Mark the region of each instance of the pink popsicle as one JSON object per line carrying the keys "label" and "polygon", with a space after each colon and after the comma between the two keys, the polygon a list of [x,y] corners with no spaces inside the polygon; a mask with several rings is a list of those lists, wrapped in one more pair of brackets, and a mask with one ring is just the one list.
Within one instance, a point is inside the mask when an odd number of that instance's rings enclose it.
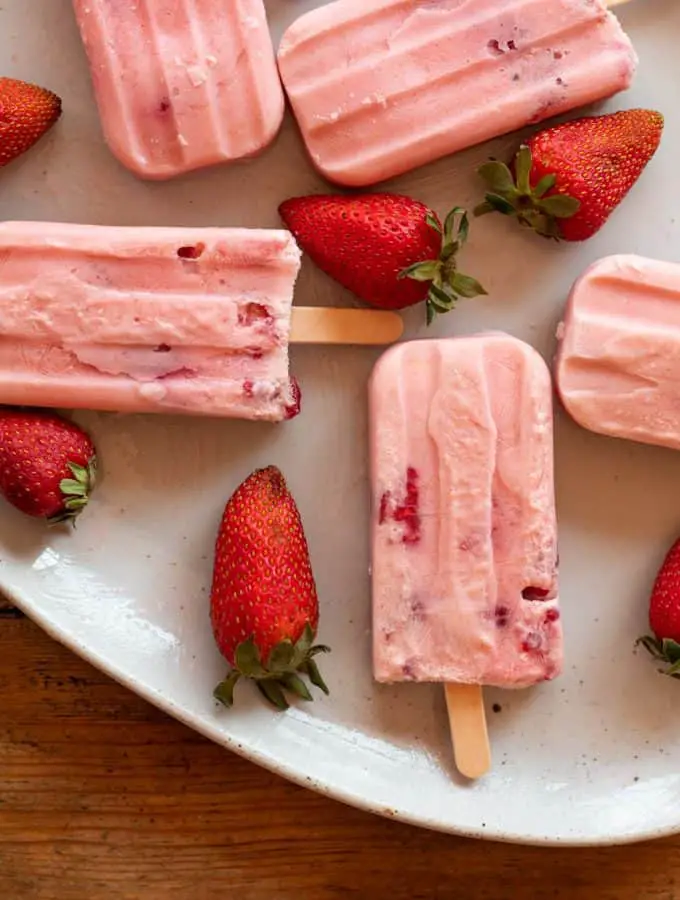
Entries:
{"label": "pink popsicle", "polygon": [[387,179],[451,153],[614,94],[629,86],[638,60],[631,43],[602,0],[337,0],[301,16],[284,34],[278,54],[280,72],[311,159],[323,175],[332,181],[349,186],[363,186]]}
{"label": "pink popsicle", "polygon": [[555,368],[557,387],[566,410],[584,428],[609,436],[680,449],[680,408],[678,401],[680,386],[680,265],[629,255],[618,255],[601,259],[588,268],[574,285],[558,333],[559,344]]}
{"label": "pink popsicle", "polygon": [[18,222],[0,224],[0,403],[53,406],[134,412],[177,412],[281,421],[292,398],[287,364],[293,290],[301,255],[289,232],[239,229],[135,228]]}
{"label": "pink popsicle", "polygon": [[557,596],[557,538],[553,481],[552,391],[549,371],[540,356],[525,343],[500,332],[461,338],[402,343],[387,351],[377,363],[370,383],[370,419],[372,483],[372,563],[374,675],[379,682],[422,681],[471,684],[518,688],[556,677],[562,668],[562,632]]}
{"label": "pink popsicle", "polygon": [[166,179],[196,168],[242,159],[258,153],[274,139],[283,118],[284,101],[262,0],[137,0],[128,3],[117,0],[72,0],[88,57],[96,99],[106,140],[119,161],[142,178]]}
{"label": "pink popsicle", "polygon": [[55,223],[16,222],[0,224],[0,403],[139,412],[170,412],[279,421],[290,416],[293,395],[289,374],[288,342],[334,344],[386,344],[398,339],[404,323],[396,313],[375,310],[292,307],[294,286],[300,263],[300,252],[290,232],[266,229],[109,227]]}

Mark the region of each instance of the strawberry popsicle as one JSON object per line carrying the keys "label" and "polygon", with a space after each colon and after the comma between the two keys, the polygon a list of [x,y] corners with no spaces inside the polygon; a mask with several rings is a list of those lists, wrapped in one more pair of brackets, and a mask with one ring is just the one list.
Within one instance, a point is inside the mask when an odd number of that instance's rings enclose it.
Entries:
{"label": "strawberry popsicle", "polygon": [[374,675],[379,682],[420,681],[493,685],[506,688],[520,688],[558,676],[562,666],[562,632],[557,596],[557,542],[553,479],[552,391],[549,370],[539,355],[525,343],[500,332],[467,337],[403,343],[387,351],[377,363],[370,385],[372,492],[372,566]]}
{"label": "strawberry popsicle", "polygon": [[193,169],[256,155],[275,138],[283,117],[284,101],[262,0],[137,0],[125,3],[108,0],[72,0],[89,62],[97,104],[107,144],[121,163],[143,178],[164,180]]}
{"label": "strawberry popsicle", "polygon": [[372,519],[373,666],[378,682],[443,682],[456,764],[462,775],[477,779],[490,768],[490,755],[481,685],[520,688],[557,677],[562,668],[562,632],[557,596],[557,540],[553,482],[552,395],[549,370],[536,352],[523,342],[499,332],[470,337],[403,343],[384,354],[375,367],[370,384]]}
{"label": "strawberry popsicle", "polygon": [[339,0],[302,15],[285,33],[278,52],[279,70],[311,159],[326,179],[348,186],[363,186],[387,179],[451,153],[614,94],[630,85],[638,59],[618,21],[600,0]]}
{"label": "strawberry popsicle", "polygon": [[397,339],[402,321],[394,314],[371,310],[291,309],[294,285],[300,264],[300,251],[288,231],[259,229],[106,227],[55,223],[16,222],[0,224],[0,403],[135,412],[170,412],[279,421],[290,416],[295,396],[289,375],[288,341],[335,343],[381,343]]}
{"label": "strawberry popsicle", "polygon": [[566,411],[584,428],[609,436],[680,449],[680,408],[677,401],[680,388],[680,356],[677,349],[680,332],[680,265],[629,255],[618,255],[604,258],[591,265],[575,283],[566,307],[563,321],[558,327],[559,344],[555,367],[557,387]]}

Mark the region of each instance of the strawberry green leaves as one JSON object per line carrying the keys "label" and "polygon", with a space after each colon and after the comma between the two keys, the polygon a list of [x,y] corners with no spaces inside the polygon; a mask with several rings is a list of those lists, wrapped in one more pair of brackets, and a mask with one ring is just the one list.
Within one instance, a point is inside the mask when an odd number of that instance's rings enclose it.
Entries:
{"label": "strawberry green leaves", "polygon": [[636,641],[636,645],[641,645],[657,660],[664,662],[669,667],[659,670],[664,674],[680,680],[680,644],[673,640],[668,638],[660,639],[654,636],[647,635],[640,638]]}
{"label": "strawberry green leaves", "polygon": [[260,692],[273,706],[282,711],[289,708],[286,692],[306,701],[312,701],[313,697],[300,675],[306,675],[312,684],[328,695],[329,691],[320,673],[314,658],[317,654],[331,652],[326,645],[313,645],[314,633],[311,625],[307,624],[298,640],[294,643],[288,639],[281,641],[272,648],[267,663],[263,664],[259,650],[253,638],[241,642],[236,648],[233,667],[223,681],[215,688],[213,695],[216,700],[229,709],[233,704],[234,688],[242,677],[254,680]]}
{"label": "strawberry green leaves", "polygon": [[215,689],[213,693],[215,699],[227,708],[233,707],[233,699],[234,689],[241,676],[241,673],[233,669],[227,676]]}
{"label": "strawberry green leaves", "polygon": [[540,178],[535,185],[531,186],[531,176],[533,165],[532,152],[528,146],[522,145],[516,155],[513,164],[514,172],[503,162],[492,160],[479,167],[477,171],[487,187],[484,201],[475,208],[474,215],[478,217],[493,212],[515,217],[521,225],[531,228],[543,237],[559,240],[561,236],[559,220],[571,218],[579,211],[581,204],[578,199],[564,194],[545,195],[556,187],[556,174],[549,173]]}
{"label": "strawberry green leaves", "polygon": [[537,131],[522,145],[509,166],[494,160],[479,167],[478,173],[487,186],[484,201],[474,210],[476,217],[496,211],[510,217],[544,237],[574,242],[587,240],[600,230],[636,182],[658,148],[663,132],[664,118],[658,111],[646,109],[629,109],[603,115],[577,118]]}
{"label": "strawberry green leaves", "polygon": [[488,293],[475,278],[460,273],[457,268],[457,254],[469,237],[469,219],[466,211],[460,207],[455,207],[447,215],[443,226],[431,212],[426,215],[426,221],[429,226],[441,235],[441,248],[437,259],[415,263],[402,270],[398,275],[399,279],[409,278],[417,281],[431,283],[426,300],[426,315],[428,327],[434,320],[436,315],[448,312],[454,308],[459,298],[471,298]]}
{"label": "strawberry green leaves", "polygon": [[61,479],[59,487],[64,498],[63,511],[56,515],[49,518],[47,522],[51,525],[74,519],[87,504],[96,481],[97,461],[94,455],[89,461],[86,467],[72,462],[68,462],[68,467],[73,477]]}

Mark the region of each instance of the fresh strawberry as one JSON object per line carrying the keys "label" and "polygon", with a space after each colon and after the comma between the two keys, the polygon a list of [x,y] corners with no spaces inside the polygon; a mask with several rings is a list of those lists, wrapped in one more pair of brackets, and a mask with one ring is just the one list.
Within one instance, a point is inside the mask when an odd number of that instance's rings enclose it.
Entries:
{"label": "fresh strawberry", "polygon": [[53,413],[39,410],[0,408],[0,491],[11,504],[30,516],[46,518],[51,524],[75,519],[86,505],[95,482],[96,466],[96,452],[91,439],[79,426]]}
{"label": "fresh strawberry", "polygon": [[600,116],[580,118],[539,132],[519,149],[511,168],[498,161],[487,162],[477,170],[489,189],[484,202],[474,210],[477,216],[494,211],[516,217],[520,223],[533,229],[541,236],[570,241],[581,241],[589,238],[599,230],[634,185],[659,146],[664,124],[663,116],[658,112],[645,109],[633,109]]}
{"label": "fresh strawberry", "polygon": [[61,99],[50,91],[38,86],[6,77],[0,77],[0,166],[6,165],[29,149],[48,131],[61,115]]}
{"label": "fresh strawberry", "polygon": [[210,603],[212,627],[217,645],[231,667],[225,679],[215,690],[214,697],[228,707],[232,707],[234,687],[241,677],[253,679],[264,696],[280,710],[289,707],[284,692],[288,691],[305,700],[313,699],[301,675],[307,675],[311,683],[329,693],[313,658],[328,647],[313,644],[317,629],[319,614],[317,594],[306,541],[299,512],[280,471],[273,465],[250,474],[233,494],[225,509],[217,538]]}
{"label": "fresh strawberry", "polygon": [[479,282],[457,271],[457,253],[468,237],[468,216],[462,208],[453,208],[442,225],[437,216],[422,203],[406,196],[383,193],[358,195],[320,195],[297,197],[285,201],[278,207],[281,217],[302,248],[323,271],[370,305],[384,309],[396,310],[426,301],[428,325],[437,314],[451,310],[459,297],[473,297],[486,292]]}
{"label": "fresh strawberry", "polygon": [[643,637],[638,640],[655,658],[669,664],[664,673],[680,679],[680,538],[673,545],[667,555],[656,578],[651,594],[649,606],[649,621],[653,635]]}

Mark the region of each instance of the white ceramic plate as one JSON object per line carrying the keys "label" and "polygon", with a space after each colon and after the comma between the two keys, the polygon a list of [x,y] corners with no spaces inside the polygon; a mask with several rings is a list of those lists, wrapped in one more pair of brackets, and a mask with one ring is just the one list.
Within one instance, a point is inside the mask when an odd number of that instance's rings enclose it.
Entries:
{"label": "white ceramic plate", "polygon": [[[563,615],[566,629],[567,671],[559,681],[522,693],[487,691],[495,769],[479,784],[462,784],[453,770],[442,691],[436,686],[377,687],[370,676],[365,381],[378,354],[370,349],[295,349],[292,362],[304,392],[304,415],[283,426],[146,416],[78,415],[99,444],[105,479],[75,532],[48,531],[3,505],[1,511],[0,586],[50,633],[144,697],[218,742],[281,774],[355,805],[437,829],[525,842],[606,843],[645,838],[680,830],[680,684],[657,675],[653,662],[633,649],[634,638],[645,630],[647,590],[666,547],[680,529],[680,454],[594,436],[557,414],[556,442]],[[274,147],[249,165],[211,170],[165,184],[142,184],[117,165],[101,140],[86,65],[68,0],[6,0],[0,7],[0,51],[3,73],[47,84],[62,95],[64,119],[40,146],[0,174],[2,218],[67,220],[95,223],[278,226],[277,203],[288,195],[325,189],[308,164],[290,119]],[[224,501],[255,466],[276,462],[286,474],[305,520],[322,605],[320,637],[334,648],[323,669],[333,694],[280,715],[268,710],[249,686],[240,686],[235,711],[217,709],[210,692],[225,668],[212,642],[207,607],[213,541]],[[430,337],[499,327],[531,342],[549,359],[561,306],[573,279],[596,257],[623,250],[679,261],[680,131],[677,88],[680,6],[673,0],[636,0],[620,14],[642,57],[634,90],[603,107],[656,106],[668,116],[663,146],[634,190],[600,235],[582,246],[553,246],[493,216],[474,227],[464,269],[481,278],[491,293],[438,320]],[[444,211],[452,204],[473,205],[480,194],[473,167],[491,153],[507,153],[517,141],[512,136],[440,162],[390,184]],[[305,262],[297,294],[298,304],[349,304],[354,300]],[[308,0],[269,0],[271,20],[277,39],[283,27],[314,4]],[[406,313],[409,336],[425,335],[422,308]]]}

